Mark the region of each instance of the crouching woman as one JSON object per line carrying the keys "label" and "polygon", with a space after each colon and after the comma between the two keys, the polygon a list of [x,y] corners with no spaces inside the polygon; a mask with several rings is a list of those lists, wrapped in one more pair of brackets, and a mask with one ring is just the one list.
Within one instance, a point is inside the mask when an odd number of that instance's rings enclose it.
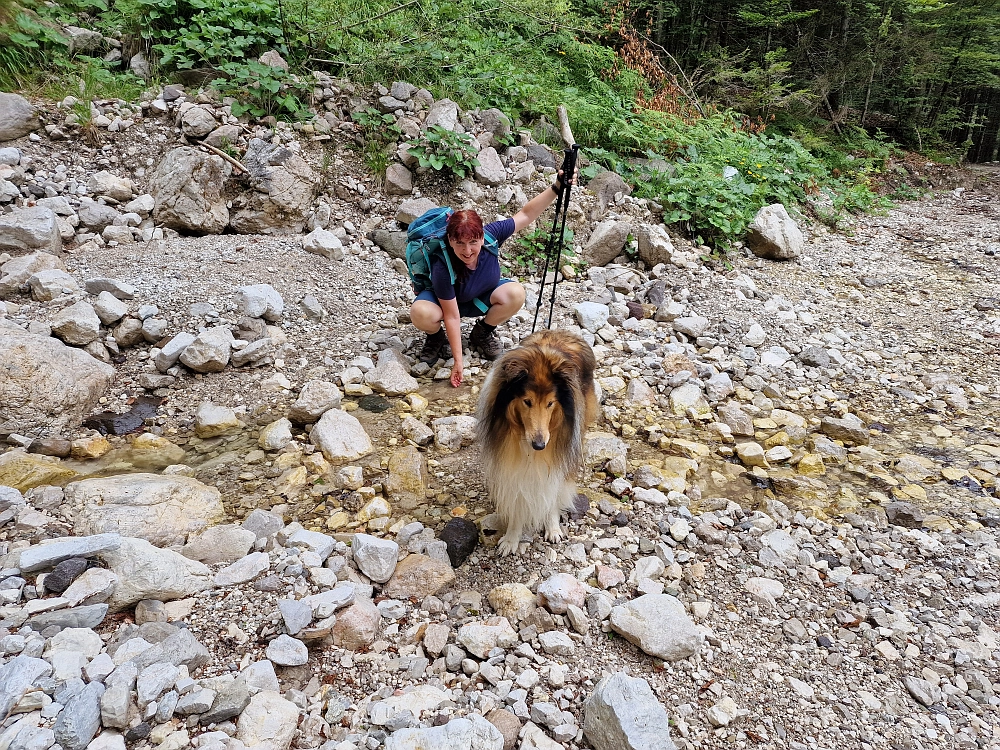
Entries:
{"label": "crouching woman", "polygon": [[[463,377],[461,317],[479,317],[469,335],[469,347],[488,360],[495,360],[503,352],[496,329],[516,314],[522,308],[525,298],[525,289],[518,282],[501,277],[498,257],[483,248],[487,232],[499,248],[509,237],[534,222],[556,198],[560,189],[559,179],[554,184],[525,204],[523,208],[511,218],[484,225],[479,214],[473,210],[454,211],[448,221],[444,244],[456,276],[453,284],[447,267],[441,259],[435,259],[431,266],[432,289],[421,291],[410,308],[411,321],[428,335],[419,356],[419,360],[432,365],[442,354],[446,344],[450,346],[454,359],[450,381],[455,388],[462,384]],[[484,314],[477,300],[487,308]]]}

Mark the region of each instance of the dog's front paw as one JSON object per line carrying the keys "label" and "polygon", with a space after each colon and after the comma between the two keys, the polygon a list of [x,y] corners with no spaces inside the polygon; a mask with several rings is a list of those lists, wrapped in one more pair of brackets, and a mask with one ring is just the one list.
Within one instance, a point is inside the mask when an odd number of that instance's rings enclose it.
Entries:
{"label": "dog's front paw", "polygon": [[508,532],[501,540],[498,545],[498,551],[501,556],[506,556],[515,553],[518,549],[520,542],[520,533],[513,535]]}
{"label": "dog's front paw", "polygon": [[561,541],[564,536],[558,521],[547,524],[545,530],[545,540],[551,543],[556,543]]}

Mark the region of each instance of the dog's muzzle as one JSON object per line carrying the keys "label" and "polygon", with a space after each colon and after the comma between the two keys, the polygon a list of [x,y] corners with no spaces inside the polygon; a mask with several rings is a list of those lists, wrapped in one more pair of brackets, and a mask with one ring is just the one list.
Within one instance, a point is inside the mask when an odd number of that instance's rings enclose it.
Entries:
{"label": "dog's muzzle", "polygon": [[532,438],[531,444],[534,450],[539,451],[546,449],[547,442],[543,438],[539,437]]}

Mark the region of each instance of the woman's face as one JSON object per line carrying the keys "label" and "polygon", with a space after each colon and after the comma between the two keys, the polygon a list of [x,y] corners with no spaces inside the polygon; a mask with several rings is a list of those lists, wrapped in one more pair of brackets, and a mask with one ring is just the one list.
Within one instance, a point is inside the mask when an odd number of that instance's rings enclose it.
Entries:
{"label": "woman's face", "polygon": [[459,239],[449,236],[449,243],[458,258],[469,268],[475,268],[478,257],[484,243],[484,238],[482,237],[475,239]]}

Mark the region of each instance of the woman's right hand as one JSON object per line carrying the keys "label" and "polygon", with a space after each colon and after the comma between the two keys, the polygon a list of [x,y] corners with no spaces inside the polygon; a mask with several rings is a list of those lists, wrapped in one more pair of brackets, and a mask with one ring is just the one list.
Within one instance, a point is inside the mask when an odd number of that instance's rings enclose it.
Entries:
{"label": "woman's right hand", "polygon": [[463,383],[463,365],[460,359],[457,358],[452,368],[450,378],[451,385],[457,388]]}

